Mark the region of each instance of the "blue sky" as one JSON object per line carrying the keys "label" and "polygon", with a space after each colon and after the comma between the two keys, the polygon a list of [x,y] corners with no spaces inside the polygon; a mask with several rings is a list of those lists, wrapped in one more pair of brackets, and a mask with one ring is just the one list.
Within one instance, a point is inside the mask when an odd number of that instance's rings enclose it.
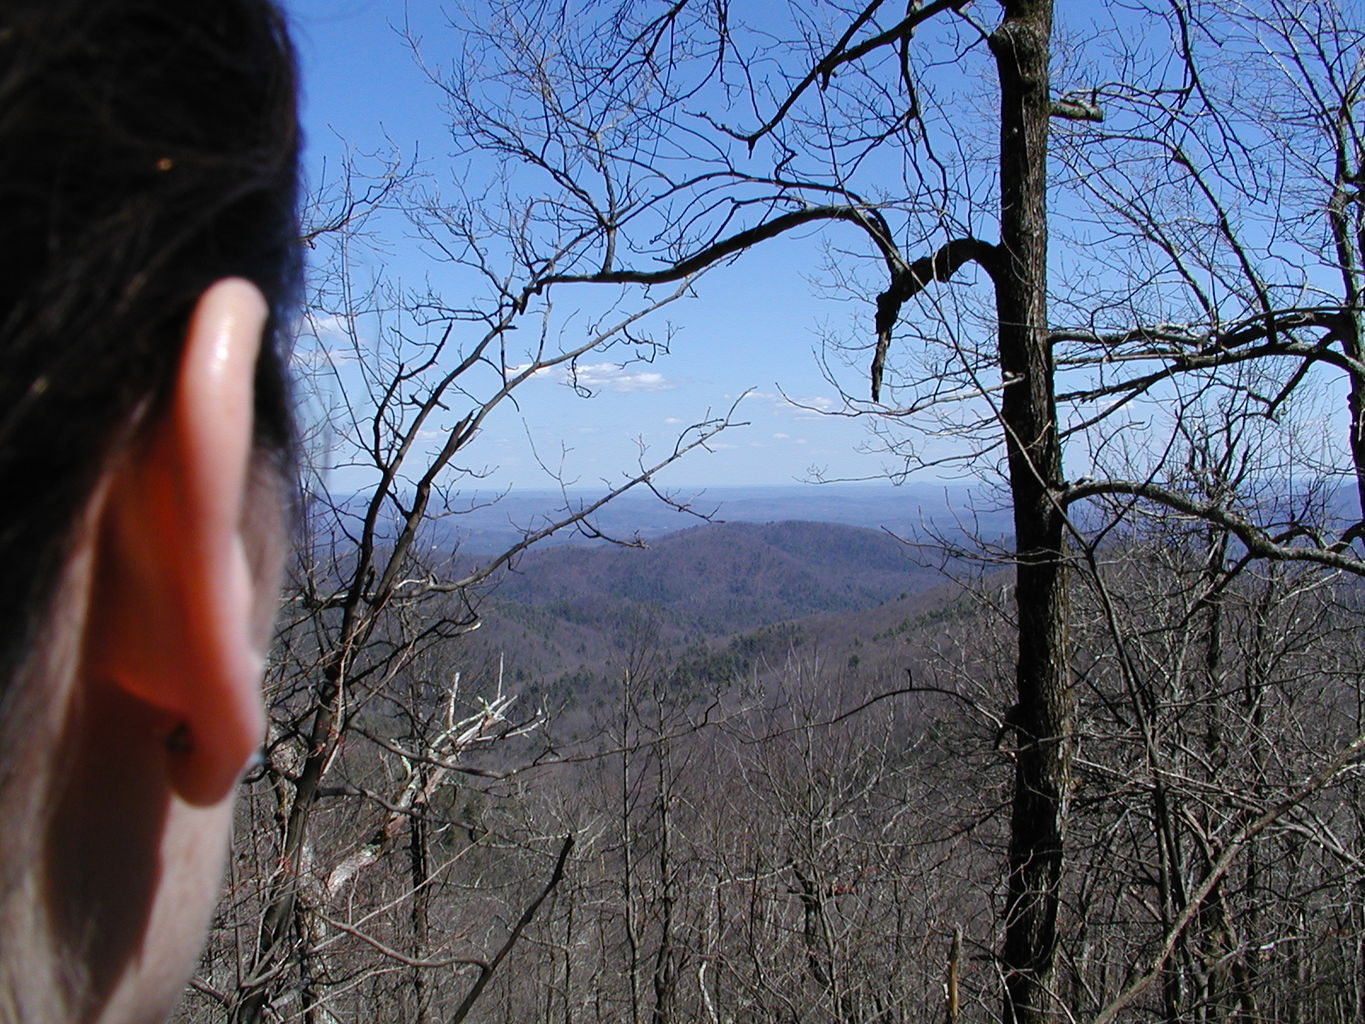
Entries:
{"label": "blue sky", "polygon": [[[877,476],[886,459],[857,451],[870,439],[862,421],[823,416],[811,410],[837,407],[837,391],[821,375],[816,355],[822,328],[846,329],[850,321],[870,333],[871,303],[820,302],[805,270],[818,265],[822,251],[818,235],[777,243],[705,276],[693,296],[672,305],[662,316],[676,331],[669,352],[649,364],[619,368],[609,355],[584,361],[596,396],[584,401],[557,379],[533,380],[524,387],[519,410],[506,406],[490,421],[467,462],[492,474],[485,484],[539,489],[552,483],[537,465],[537,457],[585,487],[618,480],[638,463],[641,441],[651,462],[673,445],[680,428],[723,411],[746,390],[737,418],[751,423],[715,439],[713,453],[697,452],[667,472],[664,482],[682,487],[791,483],[809,478],[813,470],[837,478]],[[370,153],[393,146],[428,170],[440,170],[449,150],[437,92],[416,66],[397,29],[405,21],[436,56],[448,31],[436,0],[285,0],[302,65],[307,177],[314,183],[335,172],[345,152]],[[408,278],[417,281],[434,270],[400,223],[383,227],[388,262]],[[861,396],[866,390],[865,367],[841,370],[844,385]],[[561,307],[578,298],[563,293]],[[783,394],[799,400],[804,409],[785,400]]]}
{"label": "blue sky", "polygon": [[[618,365],[620,349],[580,361],[580,379],[597,393],[586,401],[551,373],[528,382],[490,421],[459,464],[483,476],[475,486],[540,490],[561,480],[589,489],[618,483],[644,459],[655,463],[687,425],[724,412],[745,391],[736,419],[750,421],[668,471],[661,482],[682,487],[788,484],[811,478],[862,479],[903,468],[890,457],[858,451],[875,443],[863,421],[818,414],[840,408],[839,388],[860,399],[868,393],[866,355],[854,365],[832,367],[838,387],[821,376],[821,333],[870,342],[876,265],[857,300],[821,298],[815,279],[826,257],[856,278],[859,260],[839,260],[839,246],[867,255],[865,241],[829,226],[784,237],[704,276],[691,294],[661,312],[655,323],[672,329],[671,351],[649,364]],[[285,0],[302,63],[307,176],[315,183],[334,177],[344,155],[396,151],[433,179],[460,174],[475,182],[486,168],[453,160],[439,92],[419,70],[399,30],[406,25],[431,63],[443,66],[454,51],[439,0]],[[1082,323],[1097,309],[1101,329],[1144,315],[1181,319],[1190,299],[1147,265],[1152,256],[1102,214],[1086,215],[1077,189],[1053,188],[1053,281],[1078,300],[1074,311],[1054,301],[1053,316]],[[991,237],[993,128],[975,107],[985,56],[977,45],[967,61],[941,41],[928,53],[940,64],[934,115],[961,153],[948,159],[955,174],[945,193],[961,192],[973,223],[953,225],[954,210],[915,213],[945,230]],[[1160,73],[1181,77],[1172,60],[1169,27],[1122,4],[1059,3],[1057,88],[1103,82],[1114,73],[1112,47]],[[904,310],[893,355],[924,375],[926,388],[996,388],[999,371],[967,375],[932,340],[955,342],[966,352],[990,341],[992,315],[983,288],[932,289],[919,311],[938,305],[941,314],[921,322]],[[1143,474],[1167,443],[1176,390],[1157,389],[1093,430],[1070,438],[1066,471],[1072,476]],[[474,291],[427,255],[403,222],[378,222],[385,269],[410,285],[428,280],[453,304]],[[1293,416],[1309,464],[1342,466],[1340,380],[1304,394],[1306,406]],[[1276,240],[1244,227],[1269,268],[1282,268],[1291,286],[1300,263],[1308,276],[1330,270],[1294,232],[1294,220],[1276,220]],[[579,331],[605,293],[602,289],[563,287],[553,290],[561,339]],[[936,407],[960,418],[957,444],[977,429],[985,447],[1000,437],[980,403]],[[773,8],[752,0],[743,9],[760,20]],[[952,440],[932,439],[929,456],[943,456]],[[350,482],[344,465],[333,471],[333,483],[344,490]],[[1273,202],[1243,213],[1244,219],[1277,212]],[[783,63],[786,51],[773,51],[755,65]],[[916,366],[912,355],[922,350],[936,361]],[[879,188],[884,177],[872,158],[869,170]],[[910,179],[908,196],[931,195]],[[901,172],[913,177],[922,168],[908,160]],[[1188,386],[1201,397],[1204,382],[1196,375]]]}

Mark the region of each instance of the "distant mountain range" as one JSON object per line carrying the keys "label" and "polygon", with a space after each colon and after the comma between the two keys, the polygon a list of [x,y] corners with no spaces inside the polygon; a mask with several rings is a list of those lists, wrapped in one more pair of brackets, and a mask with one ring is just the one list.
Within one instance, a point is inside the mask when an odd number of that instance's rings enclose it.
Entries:
{"label": "distant mountain range", "polygon": [[689,635],[730,634],[764,624],[827,611],[865,608],[940,580],[938,573],[913,563],[908,546],[886,533],[831,523],[785,521],[765,524],[734,522],[701,526],[656,538],[643,550],[612,546],[551,548],[528,555],[494,592],[496,603],[512,602],[590,622],[601,618],[588,609],[602,608],[612,620],[630,606],[666,612],[671,629]]}
{"label": "distant mountain range", "polygon": [[[1013,573],[1007,559],[977,560],[932,547],[931,532],[961,541],[967,531],[997,544],[1008,538],[1003,514],[978,511],[968,495],[889,490],[883,494],[718,495],[719,511],[732,519],[648,537],[645,549],[583,544],[532,549],[495,582],[480,607],[484,626],[463,640],[456,655],[470,682],[494,680],[501,662],[507,689],[534,707],[544,706],[565,737],[593,737],[619,710],[626,673],[675,695],[702,697],[739,686],[775,699],[801,679],[818,686],[836,708],[857,699],[856,694],[917,684],[947,688],[922,699],[943,700],[962,685],[988,690],[996,683],[1001,703],[1013,658]],[[740,522],[819,499],[824,514],[856,519],[884,517],[884,530],[829,521]],[[897,498],[917,505],[914,518],[897,508]],[[906,543],[900,535],[922,537],[924,544]],[[1003,715],[1008,703],[986,709]],[[1116,549],[1130,542],[1115,535]]]}
{"label": "distant mountain range", "polygon": [[481,604],[482,628],[464,640],[460,658],[473,678],[489,678],[501,659],[513,689],[556,702],[600,702],[628,665],[646,663],[686,687],[703,687],[778,671],[794,648],[851,669],[903,671],[903,654],[889,638],[902,637],[923,616],[938,614],[961,596],[951,577],[972,573],[966,562],[930,555],[884,531],[829,522],[784,521],[768,523],[712,523],[653,538],[646,549],[601,545],[534,548],[498,579]]}
{"label": "distant mountain range", "polygon": [[[793,651],[867,678],[897,678],[951,626],[962,631],[961,644],[974,649],[984,635],[955,580],[974,579],[999,619],[1007,614],[1010,574],[1000,562],[981,562],[953,552],[1008,551],[1012,523],[996,495],[962,485],[724,488],[669,496],[693,509],[689,515],[648,494],[626,494],[593,516],[590,531],[567,531],[522,553],[508,569],[500,571],[480,599],[481,628],[462,640],[456,658],[467,679],[492,681],[502,665],[512,690],[555,704],[582,702],[579,712],[589,721],[628,667],[646,662],[682,687],[717,685],[740,678],[779,677]],[[470,497],[434,523],[424,539],[434,552],[471,567],[595,498],[590,494],[521,493]],[[643,546],[625,547],[602,540],[603,535]]]}
{"label": "distant mountain range", "polygon": [[[877,484],[739,488],[733,487],[670,491],[669,498],[692,509],[684,513],[646,492],[630,492],[613,501],[593,517],[594,528],[608,537],[649,541],[699,524],[702,515],[713,522],[765,523],[792,520],[829,523],[887,531],[906,540],[928,541],[939,533],[956,540],[968,534],[996,542],[1012,530],[1009,509],[982,488],[953,483],[892,485],[885,482]],[[519,540],[525,530],[538,528],[594,501],[597,494],[523,491],[500,496],[472,495],[463,500],[462,511],[443,520],[442,532],[463,554],[478,555],[500,551]],[[546,541],[550,544],[592,544],[598,538],[569,529]]]}
{"label": "distant mountain range", "polygon": [[[717,682],[782,661],[789,645],[809,642],[842,661],[852,658],[866,638],[902,628],[906,619],[959,596],[949,578],[973,571],[967,561],[945,552],[944,543],[967,550],[1008,545],[1012,517],[984,491],[959,484],[880,484],[708,489],[667,494],[684,511],[646,491],[623,495],[592,516],[589,530],[567,529],[529,548],[480,589],[480,626],[449,653],[466,680],[492,684],[501,668],[517,691],[586,695],[619,676],[624,662],[646,651],[665,672]],[[461,574],[599,497],[588,492],[519,492],[502,495],[459,493],[424,526],[421,543],[427,557]],[[332,500],[345,516],[362,516],[365,499],[360,495]],[[343,525],[335,536],[343,544],[351,531]],[[624,547],[602,538],[639,543]]]}

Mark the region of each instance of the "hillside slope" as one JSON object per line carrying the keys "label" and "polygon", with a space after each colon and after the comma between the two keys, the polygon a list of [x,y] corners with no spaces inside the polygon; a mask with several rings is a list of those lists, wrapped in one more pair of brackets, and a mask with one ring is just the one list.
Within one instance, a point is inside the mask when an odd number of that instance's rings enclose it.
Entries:
{"label": "hillside slope", "polygon": [[648,609],[664,613],[672,630],[687,637],[725,635],[768,623],[829,611],[865,608],[937,580],[937,574],[915,564],[904,544],[878,531],[825,523],[780,522],[709,524],[662,537],[643,550],[615,547],[545,549],[527,557],[492,592],[495,607],[518,604],[560,615],[582,625],[612,626],[627,609]]}
{"label": "hillside slope", "polygon": [[485,625],[465,642],[462,658],[471,673],[488,678],[502,658],[509,680],[544,692],[589,691],[619,674],[627,662],[646,653],[660,659],[679,683],[704,685],[780,663],[789,647],[803,642],[841,660],[850,660],[859,644],[957,593],[938,570],[915,563],[915,551],[883,532],[827,523],[709,524],[659,538],[646,549],[563,547],[532,552],[498,582],[480,607]]}

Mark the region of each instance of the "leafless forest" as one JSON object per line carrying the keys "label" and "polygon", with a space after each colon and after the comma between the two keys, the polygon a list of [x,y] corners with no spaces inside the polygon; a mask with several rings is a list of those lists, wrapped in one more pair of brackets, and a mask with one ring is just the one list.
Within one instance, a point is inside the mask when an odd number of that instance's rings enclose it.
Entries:
{"label": "leafless forest", "polygon": [[[270,673],[264,764],[248,777],[224,903],[180,1021],[892,1024],[937,1021],[1365,1022],[1365,589],[1365,353],[1362,348],[1365,241],[1365,12],[1355,0],[1162,0],[1056,5],[1046,0],[527,2],[488,0],[451,9],[447,35],[412,40],[413,54],[439,87],[459,159],[447,169],[365,158],[319,188],[309,215],[314,262],[299,387],[328,396],[304,446],[302,534]],[[593,529],[599,507],[730,428],[726,417],[698,425],[592,498],[568,494],[503,555],[469,558],[445,542],[479,481],[469,470],[482,424],[537,373],[602,351],[644,358],[671,342],[661,312],[697,280],[786,235],[810,244],[810,275],[860,315],[824,340],[831,390],[857,366],[861,385],[841,391],[838,414],[863,419],[899,475],[955,473],[972,479],[1013,517],[1010,537],[943,536],[955,584],[848,649],[775,643],[735,674],[678,671],[663,618],[639,615],[591,683],[597,712],[567,728],[565,700],[472,636],[489,583],[556,528]],[[399,286],[376,257],[394,220],[468,289]],[[330,493],[309,458],[322,446],[370,481],[360,493]],[[570,332],[555,318],[574,307],[592,311]]]}

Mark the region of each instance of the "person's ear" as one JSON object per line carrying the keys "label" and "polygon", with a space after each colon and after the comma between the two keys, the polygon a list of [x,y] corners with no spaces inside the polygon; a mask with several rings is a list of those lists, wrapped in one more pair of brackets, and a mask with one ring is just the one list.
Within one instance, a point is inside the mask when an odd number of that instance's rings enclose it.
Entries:
{"label": "person's ear", "polygon": [[160,735],[144,738],[163,745],[170,786],[188,803],[216,803],[229,793],[262,738],[264,721],[259,689],[263,663],[255,578],[243,532],[251,479],[254,373],[268,308],[256,286],[242,279],[225,279],[211,286],[198,301],[187,330],[173,393],[142,441],[112,470],[101,515],[86,651],[86,672],[91,685],[112,685],[147,707]]}

